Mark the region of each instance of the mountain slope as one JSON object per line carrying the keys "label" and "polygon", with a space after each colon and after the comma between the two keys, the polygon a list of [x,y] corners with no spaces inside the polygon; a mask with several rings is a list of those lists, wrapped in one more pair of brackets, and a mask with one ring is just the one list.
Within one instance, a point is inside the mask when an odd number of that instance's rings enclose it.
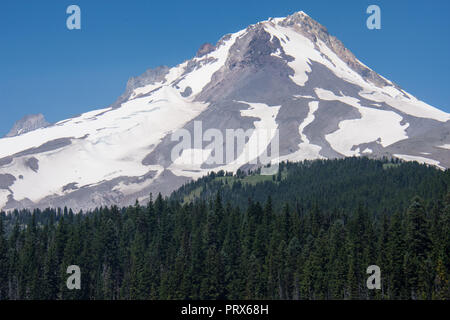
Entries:
{"label": "mountain slope", "polygon": [[[394,157],[427,163],[443,168],[450,167],[450,115],[417,99],[363,64],[337,39],[329,34],[326,29],[303,12],[298,12],[290,16],[263,21],[238,32],[224,36],[215,46],[204,45],[195,57],[173,68],[161,67],[129,80],[124,94],[110,107],[90,112],[14,137],[0,139],[0,207],[5,209],[40,206],[69,206],[75,209],[86,209],[102,205],[119,204],[125,205],[146,197],[150,192],[167,194],[187,181],[203,176],[212,170],[234,171],[257,166],[248,155],[257,144],[257,157],[279,136],[279,156],[270,155],[271,163],[287,160],[295,161],[323,158],[340,158],[348,156]],[[229,130],[253,130],[244,142],[233,147],[230,158],[227,141],[214,141],[214,145],[226,146],[227,152],[221,156],[223,161],[210,161],[218,156],[210,145],[219,132],[224,138]],[[184,129],[190,139],[200,135],[201,140],[179,148],[181,142],[172,135]],[[278,132],[260,140],[260,132]]]}

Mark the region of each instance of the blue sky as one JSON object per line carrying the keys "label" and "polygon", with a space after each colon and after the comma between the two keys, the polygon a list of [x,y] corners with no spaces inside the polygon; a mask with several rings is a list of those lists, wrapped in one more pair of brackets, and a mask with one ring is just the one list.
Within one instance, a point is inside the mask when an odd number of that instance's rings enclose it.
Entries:
{"label": "blue sky", "polygon": [[[302,10],[327,27],[330,33],[338,37],[362,62],[424,101],[450,113],[450,95],[448,75],[450,68],[450,18],[450,0],[410,1],[405,0],[387,1],[347,0],[343,1],[263,0],[216,1],[212,0],[170,1],[118,0],[45,0],[39,1],[1,0],[0,9],[0,137],[8,132],[15,121],[29,113],[43,113],[48,121],[55,122],[93,109],[108,106],[123,92],[128,78],[143,73],[146,69],[162,65],[173,66],[193,56],[200,45],[205,42],[215,43],[222,35],[240,30],[248,25],[272,17],[280,17]],[[75,3],[81,8],[82,30],[69,31],[66,27],[66,7]],[[382,30],[367,30],[365,22],[368,16],[365,12],[370,3],[379,5],[382,13]]]}

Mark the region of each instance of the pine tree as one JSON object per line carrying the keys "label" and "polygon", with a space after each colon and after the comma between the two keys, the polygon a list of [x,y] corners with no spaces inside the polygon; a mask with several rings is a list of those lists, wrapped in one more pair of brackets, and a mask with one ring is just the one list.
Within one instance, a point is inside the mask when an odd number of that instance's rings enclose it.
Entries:
{"label": "pine tree", "polygon": [[130,274],[131,278],[130,291],[130,298],[133,300],[140,299],[147,299],[147,294],[150,290],[147,283],[145,283],[143,276],[145,272],[146,254],[145,239],[145,235],[137,232],[131,247],[131,267]]}
{"label": "pine tree", "polygon": [[287,295],[290,299],[299,300],[299,274],[298,269],[300,266],[300,256],[301,250],[300,243],[297,237],[295,235],[290,241],[287,250],[286,272],[287,278]]}
{"label": "pine tree", "polygon": [[424,207],[420,198],[415,197],[407,212],[406,221],[406,243],[407,243],[404,261],[404,269],[406,280],[405,284],[411,299],[418,299],[425,293],[426,287],[426,270],[424,269],[430,244],[427,227],[427,221]]}
{"label": "pine tree", "polygon": [[346,232],[342,221],[338,220],[333,223],[330,229],[330,233],[328,245],[329,249],[329,254],[327,270],[329,279],[328,283],[330,299],[345,299],[345,277],[347,274],[346,248],[342,245],[346,240]]}
{"label": "pine tree", "polygon": [[364,258],[364,251],[368,244],[368,229],[367,225],[368,217],[366,209],[359,205],[356,213],[349,222],[349,231],[347,240],[348,258],[348,271],[347,275],[348,287],[347,291],[351,299],[364,299],[363,292],[365,292],[365,283],[363,275],[368,265]]}
{"label": "pine tree", "polygon": [[277,251],[277,255],[276,259],[277,263],[277,267],[278,267],[276,271],[278,283],[278,298],[282,300],[288,299],[288,280],[286,276],[286,267],[287,247],[286,243],[283,239],[279,244]]}
{"label": "pine tree", "polygon": [[433,295],[433,299],[442,300],[446,300],[450,299],[449,282],[448,273],[445,268],[443,263],[442,258],[439,258],[437,263],[436,270],[435,284],[435,289]]}
{"label": "pine tree", "polygon": [[225,270],[226,296],[229,299],[239,299],[242,295],[242,283],[241,274],[239,268],[241,261],[241,249],[239,241],[239,227],[240,211],[237,209],[233,209],[229,211],[229,221],[227,225],[227,230],[222,250],[222,254]]}
{"label": "pine tree", "polygon": [[270,299],[281,299],[280,292],[280,269],[282,269],[283,259],[282,253],[279,250],[279,246],[282,240],[282,234],[276,227],[272,233],[268,251],[268,255],[266,257],[266,262],[267,292],[267,297]]}
{"label": "pine tree", "polygon": [[20,284],[20,273],[22,268],[20,265],[20,257],[23,244],[23,239],[22,234],[20,230],[19,223],[16,221],[14,225],[12,233],[9,240],[9,257],[8,262],[9,268],[9,278],[10,290],[9,299],[22,299]]}
{"label": "pine tree", "polygon": [[58,269],[56,253],[56,247],[54,242],[51,243],[46,256],[44,268],[44,272],[43,276],[44,282],[43,299],[48,300],[57,300],[59,291],[58,293],[59,288],[58,281]]}
{"label": "pine tree", "polygon": [[3,214],[0,213],[0,300],[4,300],[8,298],[8,281],[9,277],[8,270],[9,272],[8,263],[8,244],[5,235],[3,220]]}
{"label": "pine tree", "polygon": [[37,248],[38,246],[37,227],[34,213],[31,218],[31,221],[28,225],[25,234],[24,246],[19,257],[21,266],[20,273],[19,284],[22,298],[27,299],[37,299],[40,293],[39,282],[40,269],[38,252]]}
{"label": "pine tree", "polygon": [[204,232],[204,249],[206,253],[205,262],[205,275],[202,284],[202,295],[204,299],[216,299],[224,297],[223,279],[224,275],[223,265],[221,259],[219,237],[218,233],[219,227],[219,221],[220,217],[219,214],[222,210],[222,206],[220,196],[217,194],[215,205],[213,210],[209,210]]}
{"label": "pine tree", "polygon": [[404,287],[405,279],[404,281],[403,265],[405,246],[404,236],[402,224],[402,214],[396,211],[391,218],[389,229],[389,233],[387,245],[387,255],[388,265],[386,269],[386,276],[382,277],[387,280],[387,290],[389,299],[404,299],[406,294]]}
{"label": "pine tree", "polygon": [[381,289],[378,293],[377,289],[377,299],[383,299],[387,297],[388,287],[388,283],[386,275],[390,274],[389,264],[388,249],[387,245],[389,241],[389,218],[385,211],[381,218],[381,227],[379,231],[379,235],[377,245],[377,252],[376,265],[378,265],[382,271]]}
{"label": "pine tree", "polygon": [[445,270],[450,270],[450,191],[445,198],[445,207],[443,211],[442,220],[442,233],[441,240],[442,245],[441,254]]}

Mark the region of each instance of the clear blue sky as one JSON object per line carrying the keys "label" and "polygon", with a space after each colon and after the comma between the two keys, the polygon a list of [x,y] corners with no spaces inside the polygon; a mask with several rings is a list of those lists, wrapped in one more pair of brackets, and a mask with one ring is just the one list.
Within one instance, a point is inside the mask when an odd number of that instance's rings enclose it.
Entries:
{"label": "clear blue sky", "polygon": [[[36,1],[14,0],[1,0],[0,8],[0,137],[8,131],[14,122],[26,114],[43,113],[48,121],[54,122],[84,112],[109,105],[123,92],[127,79],[157,65],[173,66],[193,56],[200,45],[205,42],[215,43],[222,35],[240,30],[250,24],[272,17],[280,17],[302,10],[327,27],[330,33],[338,37],[362,62],[424,101],[450,113],[450,90],[449,83],[450,59],[450,0],[413,1],[319,0],[309,1],[297,0],[238,0],[219,1],[211,0],[172,1],[116,0],[46,0]],[[370,31],[364,26],[368,15],[364,12],[370,3],[380,5],[382,12],[382,30]],[[78,4],[82,11],[82,31],[69,31],[66,27],[66,8],[71,4]]]}

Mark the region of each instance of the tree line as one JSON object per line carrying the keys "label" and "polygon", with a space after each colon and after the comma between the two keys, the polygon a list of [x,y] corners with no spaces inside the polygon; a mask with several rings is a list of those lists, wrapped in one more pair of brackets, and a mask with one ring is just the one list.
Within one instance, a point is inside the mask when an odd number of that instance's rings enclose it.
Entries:
{"label": "tree line", "polygon": [[[170,197],[158,196],[147,203],[121,208],[116,206],[99,208],[88,212],[73,213],[70,209],[23,210],[0,214],[0,299],[342,299],[449,299],[450,245],[450,195],[447,191],[448,173],[417,164],[400,163],[395,166],[386,166],[392,162],[361,159],[283,164],[288,176],[250,185],[243,184],[245,173],[231,183],[219,179],[222,175],[212,174],[193,185],[186,185]],[[66,285],[68,265],[78,265],[81,270],[81,290],[69,290]],[[378,265],[381,270],[381,290],[369,290],[366,285],[368,265]],[[340,200],[323,199],[328,192],[326,181],[336,188],[334,177],[327,177],[328,172],[335,172],[345,187],[334,190]],[[386,196],[373,181],[365,179],[371,170],[384,176]],[[200,185],[205,187],[203,194],[190,201],[180,200],[181,194],[188,194]],[[285,202],[286,184],[302,194]],[[303,186],[311,173],[320,181],[312,182],[309,194]],[[233,188],[241,188],[239,196],[231,197]],[[238,198],[258,192],[258,197]],[[255,198],[265,196],[264,202]],[[409,198],[411,192],[418,194]]]}

